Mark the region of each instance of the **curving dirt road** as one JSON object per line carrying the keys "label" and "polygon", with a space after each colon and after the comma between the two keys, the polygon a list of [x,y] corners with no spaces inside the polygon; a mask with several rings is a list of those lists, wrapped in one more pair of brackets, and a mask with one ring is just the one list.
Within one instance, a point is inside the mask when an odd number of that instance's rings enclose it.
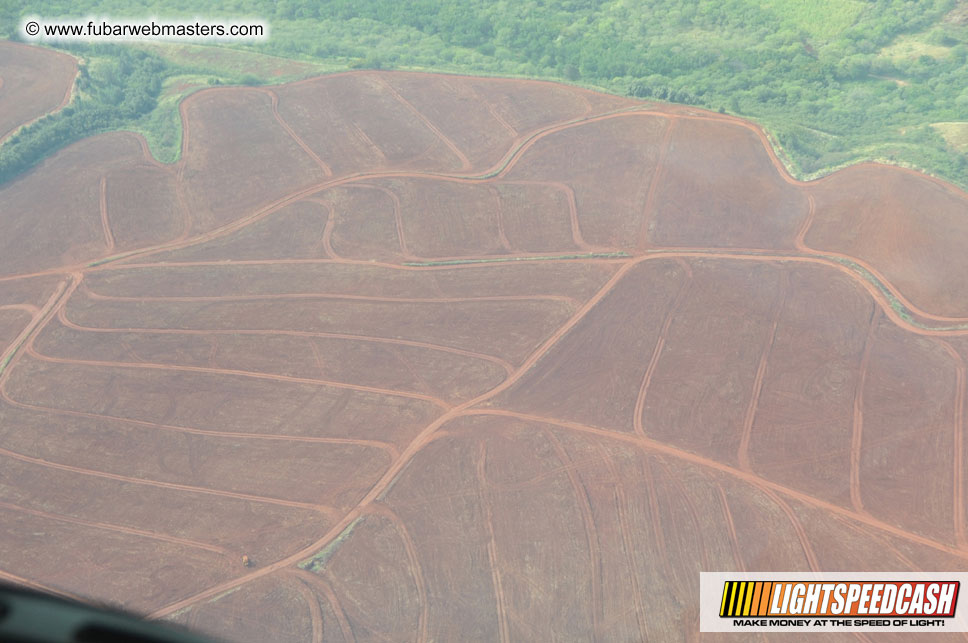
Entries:
{"label": "curving dirt road", "polygon": [[315,591],[319,591],[327,600],[335,615],[344,641],[348,643],[355,643],[356,639],[345,613],[337,596],[330,585],[322,576],[299,568],[289,570],[289,572]]}
{"label": "curving dirt road", "polygon": [[409,568],[416,588],[420,610],[417,625],[417,641],[427,641],[427,633],[430,604],[425,581],[416,546],[410,533],[402,519],[387,505],[381,502],[375,502],[368,507],[367,513],[380,516],[388,520],[396,531],[403,543]]}
{"label": "curving dirt road", "polygon": [[311,586],[306,583],[304,579],[296,577],[295,581],[295,585],[297,589],[306,603],[309,611],[312,630],[312,643],[324,643],[324,624],[322,610],[319,604],[318,598]]}

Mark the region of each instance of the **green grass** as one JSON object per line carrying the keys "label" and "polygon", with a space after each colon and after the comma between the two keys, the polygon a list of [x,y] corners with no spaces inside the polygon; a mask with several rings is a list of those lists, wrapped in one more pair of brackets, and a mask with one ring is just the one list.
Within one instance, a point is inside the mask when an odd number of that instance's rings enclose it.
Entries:
{"label": "green grass", "polygon": [[928,56],[935,59],[941,59],[949,56],[953,47],[936,44],[932,44],[924,40],[922,34],[900,36],[891,44],[880,51],[880,55],[895,61],[904,59],[915,60],[923,56]]}
{"label": "green grass", "polygon": [[861,0],[762,0],[761,6],[772,11],[786,23],[794,26],[822,41],[829,41],[840,35],[855,23],[866,5]]}
{"label": "green grass", "polygon": [[140,119],[129,123],[125,129],[136,132],[144,136],[148,144],[149,149],[155,159],[163,163],[174,163],[180,158],[182,129],[178,107],[181,100],[193,91],[208,85],[197,84],[189,85],[183,90],[161,98],[155,110]]}
{"label": "green grass", "polygon": [[968,154],[968,122],[949,122],[933,123],[932,127],[940,133],[951,147],[964,154]]}
{"label": "green grass", "polygon": [[299,563],[297,567],[312,572],[318,572],[323,569],[324,565],[336,550],[350,535],[353,530],[363,518],[359,517],[354,520],[333,540],[322,549],[311,557]]}

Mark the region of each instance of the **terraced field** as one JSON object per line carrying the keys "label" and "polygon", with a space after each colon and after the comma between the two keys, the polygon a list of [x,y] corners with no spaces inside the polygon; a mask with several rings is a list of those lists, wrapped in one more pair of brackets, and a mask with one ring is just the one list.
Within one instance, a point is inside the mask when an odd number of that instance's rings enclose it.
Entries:
{"label": "terraced field", "polygon": [[789,178],[754,125],[701,110],[632,101],[548,83],[390,72],[353,72],[275,87],[206,89],[183,101],[183,159],[172,167],[156,163],[133,134],[107,134],[76,143],[0,191],[0,578],[66,594],[92,597],[238,641],[497,640],[692,640],[698,628],[699,570],[959,570],[968,559],[964,495],[968,320],[968,195],[921,174],[874,165],[853,167],[811,184]]}

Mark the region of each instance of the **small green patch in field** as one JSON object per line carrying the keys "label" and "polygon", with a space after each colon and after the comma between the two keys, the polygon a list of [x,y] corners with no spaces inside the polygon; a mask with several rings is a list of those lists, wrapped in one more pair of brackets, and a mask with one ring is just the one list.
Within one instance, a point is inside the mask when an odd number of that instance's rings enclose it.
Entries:
{"label": "small green patch in field", "polygon": [[298,564],[299,568],[312,572],[316,572],[320,571],[328,560],[343,541],[348,538],[352,531],[363,518],[359,517],[353,521],[332,541],[328,545],[308,559],[303,561]]}
{"label": "small green patch in field", "polygon": [[941,134],[949,145],[956,150],[964,154],[968,154],[968,121],[962,121],[958,122],[945,122],[933,123],[932,127]]}
{"label": "small green patch in field", "polygon": [[880,55],[892,60],[900,60],[904,59],[915,60],[924,55],[934,59],[944,59],[950,54],[952,47],[943,45],[930,43],[925,39],[924,34],[913,34],[898,37],[894,42],[880,51]]}
{"label": "small green patch in field", "polygon": [[808,33],[815,38],[825,41],[834,39],[854,24],[864,8],[864,2],[857,0],[763,0],[762,7],[771,10],[784,21]]}

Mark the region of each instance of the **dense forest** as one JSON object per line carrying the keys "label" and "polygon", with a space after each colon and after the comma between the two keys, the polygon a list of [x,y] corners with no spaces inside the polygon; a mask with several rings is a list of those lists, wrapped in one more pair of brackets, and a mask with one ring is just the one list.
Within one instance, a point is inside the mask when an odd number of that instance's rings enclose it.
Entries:
{"label": "dense forest", "polygon": [[[406,3],[395,0],[221,0],[208,4],[203,15],[220,18],[251,17],[269,21],[272,32],[267,42],[231,48],[328,64],[327,69],[366,68],[421,69],[556,79],[649,99],[687,103],[752,118],[767,127],[795,174],[807,178],[860,159],[875,159],[915,166],[968,186],[968,156],[958,149],[958,137],[968,132],[968,74],[968,3],[951,0],[645,0],[415,0]],[[88,133],[132,121],[132,115],[142,113],[153,122],[171,124],[173,119],[150,114],[154,85],[147,83],[134,104],[104,97],[128,82],[110,73],[95,77],[93,70],[86,79],[94,97],[106,82],[101,98],[59,121],[23,134],[9,146],[26,145],[28,158],[52,145],[27,141],[35,136],[51,142],[66,131]],[[39,0],[28,9],[38,16],[194,17],[198,6],[186,0],[147,2]],[[13,37],[25,10],[9,6],[0,10],[0,25]],[[166,63],[149,57],[136,62],[118,50],[117,64],[140,74],[141,65]],[[176,64],[169,60],[163,73],[177,74]],[[112,106],[125,113],[107,116]],[[212,82],[233,82],[230,76]]]}

